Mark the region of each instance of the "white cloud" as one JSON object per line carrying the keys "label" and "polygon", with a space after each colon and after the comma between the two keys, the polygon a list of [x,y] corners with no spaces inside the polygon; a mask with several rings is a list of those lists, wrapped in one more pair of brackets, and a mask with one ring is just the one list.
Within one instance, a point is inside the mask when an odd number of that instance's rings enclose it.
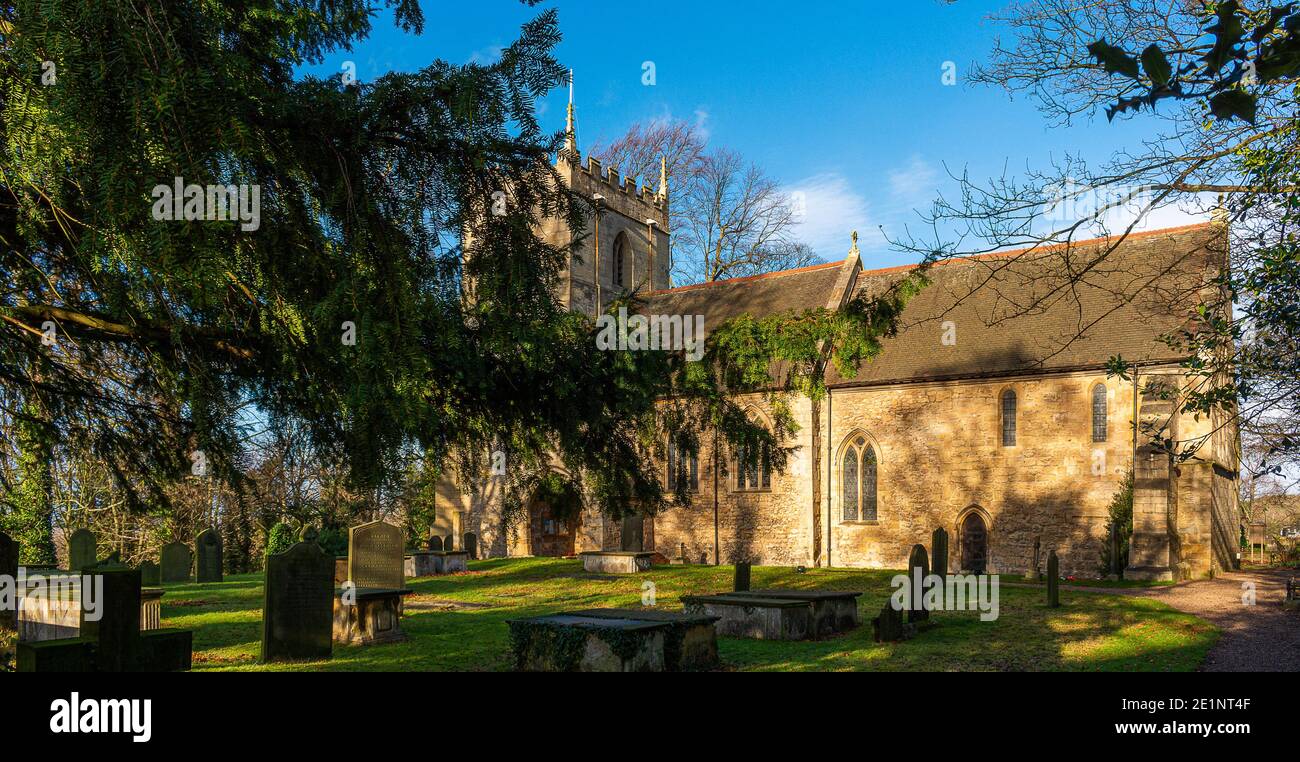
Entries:
{"label": "white cloud", "polygon": [[864,250],[885,243],[875,225],[870,224],[869,204],[863,195],[854,189],[844,177],[836,173],[823,173],[802,180],[784,189],[794,201],[802,220],[794,229],[794,236],[812,247],[818,255],[829,261],[841,260],[846,254],[851,244],[850,235],[855,229],[860,233],[859,247]]}
{"label": "white cloud", "polygon": [[701,106],[696,109],[694,113],[695,121],[694,125],[701,140],[707,142],[711,134],[711,130],[709,123],[711,115],[706,107]]}
{"label": "white cloud", "polygon": [[504,47],[500,45],[491,45],[473,52],[469,57],[466,63],[470,64],[489,65],[493,64],[500,60]]}
{"label": "white cloud", "polygon": [[927,204],[934,199],[937,189],[938,171],[918,155],[913,155],[907,164],[889,172],[889,187],[895,204],[914,206]]}

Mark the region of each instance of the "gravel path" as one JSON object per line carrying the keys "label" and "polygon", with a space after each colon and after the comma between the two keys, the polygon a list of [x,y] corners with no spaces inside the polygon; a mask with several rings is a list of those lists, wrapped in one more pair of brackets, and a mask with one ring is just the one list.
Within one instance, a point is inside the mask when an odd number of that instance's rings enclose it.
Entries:
{"label": "gravel path", "polygon": [[[1300,611],[1283,609],[1286,581],[1290,576],[1300,576],[1295,570],[1263,570],[1222,573],[1215,578],[1162,589],[1157,588],[1135,591],[1212,622],[1222,630],[1222,637],[1208,655],[1201,669],[1205,671],[1300,671]],[[1248,582],[1255,585],[1255,606],[1243,604],[1243,589]]]}
{"label": "gravel path", "polygon": [[[1083,590],[1150,598],[1161,601],[1179,610],[1205,619],[1221,629],[1222,636],[1201,667],[1201,671],[1300,671],[1300,610],[1283,609],[1286,580],[1293,576],[1300,577],[1296,570],[1254,570],[1219,574],[1215,579],[1190,582],[1164,587],[1123,589],[1062,587],[1062,590]],[[1243,604],[1243,586],[1247,583],[1255,584],[1255,606]]]}

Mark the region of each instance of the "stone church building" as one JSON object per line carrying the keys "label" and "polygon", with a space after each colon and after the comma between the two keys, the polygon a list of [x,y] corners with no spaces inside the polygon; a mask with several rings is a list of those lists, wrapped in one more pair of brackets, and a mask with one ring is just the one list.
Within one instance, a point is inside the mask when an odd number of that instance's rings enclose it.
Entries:
{"label": "stone church building", "polygon": [[[1129,235],[1104,261],[1064,288],[1062,273],[1077,272],[1105,240],[1030,251],[1002,252],[940,264],[902,314],[898,333],[850,379],[827,367],[829,395],[815,403],[799,396],[789,400],[799,427],[785,472],[737,468],[736,453],[702,450],[662,465],[664,479],[685,478],[694,499],[654,515],[613,522],[591,513],[562,521],[537,501],[519,526],[505,526],[489,479],[476,496],[447,481],[440,486],[436,511],[443,534],[474,535],[480,556],[569,555],[590,550],[636,548],[691,562],[904,569],[909,550],[943,526],[951,535],[949,569],[1019,574],[1055,548],[1064,574],[1097,577],[1108,532],[1107,508],[1128,471],[1135,468],[1134,531],[1126,577],[1162,579],[1193,577],[1236,566],[1238,437],[1231,420],[1189,416],[1151,389],[1192,384],[1162,336],[1183,327],[1226,261],[1226,230],[1218,222]],[[592,315],[622,291],[640,289],[639,311],[647,315],[704,315],[706,330],[738,315],[838,307],[857,294],[883,290],[909,268],[864,269],[855,245],[841,262],[670,289],[666,178],[653,191],[577,155],[570,108],[569,149],[556,166],[573,189],[596,202],[598,210],[556,295],[564,304]],[[1135,433],[1135,426],[1199,446],[1189,458],[1174,459]],[[1134,369],[1128,380],[1107,376],[1106,363],[1119,355]],[[574,241],[572,232],[552,221],[543,232],[554,242]],[[761,395],[753,397],[749,411],[760,420],[768,416]]]}

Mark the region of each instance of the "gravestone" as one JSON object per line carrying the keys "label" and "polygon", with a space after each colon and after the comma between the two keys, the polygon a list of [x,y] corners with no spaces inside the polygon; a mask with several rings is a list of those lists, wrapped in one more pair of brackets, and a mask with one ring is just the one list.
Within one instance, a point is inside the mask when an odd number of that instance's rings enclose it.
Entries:
{"label": "gravestone", "polygon": [[315,526],[307,525],[301,530],[299,538],[301,542],[316,542],[319,536],[319,531]]}
{"label": "gravestone", "polygon": [[749,591],[751,587],[751,562],[737,562],[735,565],[733,590],[737,592]]}
{"label": "gravestone", "polygon": [[443,538],[443,551],[451,551],[455,549],[455,539],[454,535],[449,534]]}
{"label": "gravestone", "polygon": [[948,562],[948,533],[941,527],[935,529],[932,535],[933,565],[933,573],[939,577],[942,582],[946,581]]}
{"label": "gravestone", "polygon": [[902,611],[894,608],[891,602],[887,602],[882,608],[878,617],[873,619],[874,638],[876,642],[894,642],[903,640],[908,637],[908,626],[904,623]]}
{"label": "gravestone", "polygon": [[165,583],[174,582],[188,582],[190,578],[190,572],[192,557],[189,547],[184,543],[177,541],[164,546],[161,551],[160,562],[161,581]]}
{"label": "gravestone", "polygon": [[1047,592],[1048,606],[1052,608],[1059,607],[1059,562],[1055,550],[1049,552],[1047,559]]}
{"label": "gravestone", "polygon": [[294,545],[283,553],[267,555],[264,590],[263,625],[260,659],[264,663],[279,661],[328,659],[332,654],[332,637],[334,594],[334,559],[326,555],[314,541],[304,541]]}
{"label": "gravestone", "polygon": [[1025,579],[1031,581],[1038,581],[1039,577],[1040,556],[1041,542],[1039,538],[1035,538],[1030,568],[1025,572]]}
{"label": "gravestone", "polygon": [[195,540],[195,548],[196,560],[195,564],[196,582],[201,583],[218,583],[223,581],[223,564],[222,541],[219,533],[213,528],[209,528],[198,535]]}
{"label": "gravestone", "polygon": [[382,521],[376,521],[350,528],[349,536],[348,578],[358,589],[402,589],[404,584],[404,532],[400,528]]}
{"label": "gravestone", "polygon": [[158,629],[141,632],[141,579],[139,570],[111,564],[102,564],[92,571],[102,582],[102,590],[97,600],[99,618],[92,621],[85,610],[81,612],[78,637],[31,642],[19,642],[17,658],[18,672],[116,672],[189,670],[192,658],[192,631]]}
{"label": "gravestone", "polygon": [[82,528],[73,532],[68,539],[68,567],[70,571],[78,572],[87,566],[94,565],[98,560],[98,552],[96,535],[90,529]]}
{"label": "gravestone", "polygon": [[[4,575],[10,580],[16,580],[18,571],[19,544],[13,540],[6,534],[0,531],[0,575]],[[15,599],[13,610],[6,606],[0,605],[0,630],[17,632],[17,603]]]}
{"label": "gravestone", "polygon": [[146,560],[140,564],[141,580],[142,586],[149,587],[158,587],[161,583],[161,577],[159,565],[151,561]]}
{"label": "gravestone", "polygon": [[443,548],[443,541],[441,537],[435,535],[435,536],[429,538],[427,542],[427,549],[430,551],[442,552]]}
{"label": "gravestone", "polygon": [[925,608],[923,591],[915,584],[919,580],[923,582],[929,574],[929,565],[927,552],[924,546],[920,544],[914,544],[909,557],[909,571],[908,576],[910,587],[908,622],[913,623],[928,620],[930,612]]}
{"label": "gravestone", "polygon": [[471,532],[466,532],[463,538],[463,550],[468,554],[468,558],[472,560],[477,560],[477,537],[475,533]]}

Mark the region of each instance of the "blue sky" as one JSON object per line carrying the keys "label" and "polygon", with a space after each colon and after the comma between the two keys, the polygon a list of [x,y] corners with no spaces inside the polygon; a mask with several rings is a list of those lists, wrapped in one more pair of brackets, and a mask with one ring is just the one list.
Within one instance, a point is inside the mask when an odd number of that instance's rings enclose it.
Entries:
{"label": "blue sky", "polygon": [[[344,60],[353,60],[363,81],[390,71],[415,71],[438,57],[454,63],[491,59],[516,37],[519,26],[544,8],[557,6],[564,38],[557,55],[575,71],[580,148],[615,137],[635,122],[667,117],[695,120],[707,131],[711,144],[738,151],[806,199],[807,221],[797,233],[825,258],[839,259],[847,251],[850,230],[861,230],[864,263],[869,267],[908,263],[910,256],[891,251],[878,229],[896,236],[938,192],[953,190],[944,167],[982,179],[1072,153],[1096,162],[1122,146],[1134,144],[1154,126],[1148,119],[1110,125],[1102,114],[1069,128],[1049,128],[1028,98],[964,83],[971,64],[986,59],[995,37],[1010,32],[984,19],[1007,2],[918,0],[899,2],[677,2],[561,0],[530,8],[515,0],[476,0],[458,3],[425,2],[426,30],[420,37],[401,33],[382,13],[369,40],[309,70],[321,74],[337,74]],[[567,92],[558,90],[538,107],[544,127],[561,129]],[[957,86],[943,85],[943,65],[950,61],[956,66]],[[656,83],[642,84],[644,61],[654,62]],[[1157,226],[1187,221],[1168,214],[1153,222]]]}

